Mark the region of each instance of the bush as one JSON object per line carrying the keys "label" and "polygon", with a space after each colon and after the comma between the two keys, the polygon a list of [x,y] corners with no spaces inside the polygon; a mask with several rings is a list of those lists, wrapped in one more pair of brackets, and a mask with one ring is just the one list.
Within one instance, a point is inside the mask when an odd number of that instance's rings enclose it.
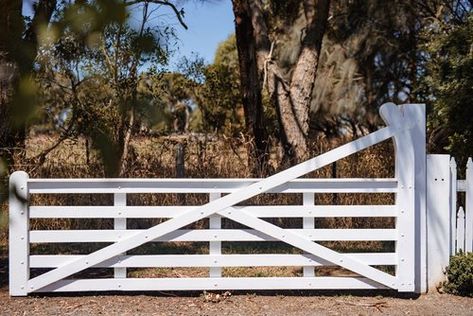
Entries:
{"label": "bush", "polygon": [[449,293],[459,295],[473,297],[473,253],[461,253],[450,258],[450,264],[447,268],[447,281],[445,286],[445,290]]}

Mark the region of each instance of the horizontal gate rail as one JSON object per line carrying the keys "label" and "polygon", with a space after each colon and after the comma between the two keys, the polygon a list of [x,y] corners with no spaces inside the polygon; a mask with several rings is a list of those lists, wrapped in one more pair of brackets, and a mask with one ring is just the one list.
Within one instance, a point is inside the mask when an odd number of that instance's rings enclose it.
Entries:
{"label": "horizontal gate rail", "polygon": [[[109,206],[30,206],[30,218],[172,218],[178,216],[185,211],[197,209],[199,207],[181,206],[125,206],[121,207]],[[276,217],[283,218],[314,217],[397,217],[399,212],[395,205],[316,205],[312,206],[296,205],[269,205],[267,206],[234,206],[227,209],[232,210],[239,210],[244,209],[248,212],[257,217],[264,218],[272,218]]]}
{"label": "horizontal gate rail", "polygon": [[[95,268],[118,267],[148,268],[153,267],[241,267],[290,266],[332,266],[335,264],[312,255],[264,254],[242,254],[240,255],[148,255],[118,256],[103,262],[96,265]],[[83,255],[34,255],[30,257],[30,266],[33,268],[49,268],[58,267],[72,260],[80,259]],[[397,261],[397,257],[395,253],[346,253],[346,256],[351,257],[368,265],[395,265]]]}
{"label": "horizontal gate rail", "polygon": [[238,277],[236,278],[167,278],[145,279],[93,279],[71,280],[62,280],[53,284],[46,286],[35,292],[57,292],[100,291],[149,291],[153,289],[158,289],[161,291],[176,291],[183,290],[190,291],[194,290],[198,291],[207,290],[256,290],[277,289],[281,290],[298,289],[362,289],[366,290],[375,289],[385,289],[389,288],[381,285],[367,278],[351,277],[313,277],[309,278],[277,277]]}
{"label": "horizontal gate rail", "polygon": [[[30,194],[61,194],[128,193],[232,193],[262,181],[264,179],[128,179],[124,180],[110,179],[29,179],[28,184]],[[351,179],[293,179],[281,183],[277,186],[266,189],[264,193],[301,193],[305,192],[322,193],[397,193],[397,179],[361,179],[357,178]],[[389,128],[380,133],[382,140],[389,138],[395,132]],[[308,168],[320,168],[321,166],[310,167],[307,163]],[[371,141],[368,137],[364,142]]]}
{"label": "horizontal gate rail", "polygon": [[[138,235],[147,230],[42,230],[30,231],[30,243],[62,243],[66,241],[71,243],[98,242],[115,242]],[[186,230],[182,229],[171,232],[165,235],[148,241],[164,242],[165,241],[228,241],[277,241],[280,239],[270,237],[257,230],[245,229],[216,229],[194,230]],[[395,241],[398,237],[398,233],[397,229],[285,229],[285,231],[298,234],[310,240],[317,241],[374,241],[378,240],[385,241]]]}

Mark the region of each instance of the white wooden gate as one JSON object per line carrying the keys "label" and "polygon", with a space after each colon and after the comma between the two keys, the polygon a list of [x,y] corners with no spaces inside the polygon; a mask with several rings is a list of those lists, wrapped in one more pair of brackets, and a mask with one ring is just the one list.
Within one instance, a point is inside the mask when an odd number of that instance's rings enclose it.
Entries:
{"label": "white wooden gate", "polygon": [[[265,179],[29,179],[25,172],[15,172],[10,178],[10,295],[20,296],[35,292],[94,291],[257,289],[391,289],[411,292],[415,290],[416,274],[416,243],[415,222],[424,220],[419,215],[416,186],[425,174],[425,166],[418,163],[425,159],[425,153],[418,149],[424,147],[425,125],[424,105],[404,105],[384,104],[380,111],[387,126],[377,131]],[[396,177],[392,179],[325,179],[299,178],[304,175],[385,140],[394,138],[396,161]],[[126,206],[127,193],[204,193],[209,195],[209,203],[199,206]],[[114,195],[114,206],[31,206],[28,201],[34,194],[84,194],[110,193]],[[164,241],[209,241],[209,255],[126,255],[126,252],[147,243]],[[114,218],[114,230],[30,230],[29,221],[38,218]],[[328,206],[314,205],[314,193],[395,193],[395,205],[348,205]],[[314,217],[394,217],[397,225],[391,229],[315,229]],[[304,254],[221,254],[221,241],[280,241],[302,250]],[[132,267],[209,267],[209,278],[128,278],[126,269]],[[242,266],[303,266],[303,275],[299,277],[222,277],[222,267],[237,267]],[[90,242],[111,242],[108,246],[86,255],[29,255],[31,243],[86,243]],[[395,251],[386,253],[343,253],[332,250],[318,243],[327,240],[351,241],[370,240],[395,241]],[[239,203],[263,193],[303,193],[303,206],[237,206]],[[99,267],[114,268],[114,278],[102,279],[80,279],[72,276],[86,269]],[[148,229],[127,230],[126,218],[166,218],[169,219]],[[338,266],[353,272],[355,276],[333,277],[314,276],[314,266]],[[302,229],[285,229],[262,219],[268,217],[303,217]],[[203,218],[210,218],[209,229],[188,230],[182,228]],[[243,225],[248,229],[221,229],[221,218],[227,218]],[[33,268],[51,269],[31,279],[29,271]],[[376,267],[385,265],[395,267],[393,274],[385,272]]]}

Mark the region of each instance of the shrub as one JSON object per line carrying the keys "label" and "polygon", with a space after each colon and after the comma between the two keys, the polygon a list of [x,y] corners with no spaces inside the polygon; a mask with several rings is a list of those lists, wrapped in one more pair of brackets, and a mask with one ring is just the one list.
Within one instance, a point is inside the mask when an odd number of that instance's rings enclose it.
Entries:
{"label": "shrub", "polygon": [[445,285],[445,290],[449,293],[458,295],[467,296],[473,297],[473,253],[461,253],[450,258],[450,265],[448,266],[446,271],[447,275],[447,281]]}

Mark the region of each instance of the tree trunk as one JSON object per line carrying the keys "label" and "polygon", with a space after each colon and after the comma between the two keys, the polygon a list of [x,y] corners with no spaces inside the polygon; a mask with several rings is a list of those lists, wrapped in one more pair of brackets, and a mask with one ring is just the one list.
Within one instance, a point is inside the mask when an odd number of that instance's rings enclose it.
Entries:
{"label": "tree trunk", "polygon": [[24,126],[20,121],[16,122],[13,118],[13,112],[14,96],[20,75],[19,67],[17,59],[21,41],[22,27],[22,1],[16,1],[0,0],[0,7],[3,11],[0,15],[0,114],[0,157],[6,160],[9,166],[12,166],[14,153],[17,148],[23,148],[25,136]]}
{"label": "tree trunk", "polygon": [[[273,104],[278,114],[279,123],[281,127],[280,139],[285,149],[286,156],[293,164],[305,160],[308,156],[307,138],[309,129],[309,113],[321,46],[329,11],[329,0],[302,0],[306,24],[304,28],[306,34],[302,39],[299,56],[295,62],[290,78],[288,79],[281,75],[281,71],[271,55],[271,44],[268,27],[263,14],[263,8],[261,0],[250,1],[234,0],[233,4],[236,21],[236,34],[240,65],[243,96],[248,130],[256,134],[255,129],[263,124],[262,115],[258,116],[258,109],[262,112],[261,99],[261,83],[267,80],[269,93]],[[258,108],[253,108],[257,103]],[[274,44],[278,44],[276,39]]]}
{"label": "tree trunk", "polygon": [[330,0],[323,0],[309,1],[307,0],[303,2],[307,22],[306,35],[303,39],[301,45],[301,51],[296,63],[289,83],[285,82],[283,78],[277,76],[277,72],[273,71],[276,75],[272,82],[273,87],[270,86],[270,91],[273,95],[273,100],[276,104],[283,135],[282,139],[286,154],[293,164],[306,160],[308,157],[308,147],[307,140],[309,129],[309,114],[312,97],[312,92],[316,76],[322,41],[328,16]]}
{"label": "tree trunk", "polygon": [[249,163],[253,175],[258,176],[263,175],[267,168],[267,163],[269,156],[269,146],[267,133],[264,123],[264,113],[262,101],[261,86],[261,72],[259,71],[257,59],[257,45],[255,37],[256,32],[253,27],[250,1],[246,0],[233,0],[233,9],[235,17],[236,36],[239,60],[242,98],[244,110],[246,128],[249,134],[253,139],[253,148],[250,148]]}

